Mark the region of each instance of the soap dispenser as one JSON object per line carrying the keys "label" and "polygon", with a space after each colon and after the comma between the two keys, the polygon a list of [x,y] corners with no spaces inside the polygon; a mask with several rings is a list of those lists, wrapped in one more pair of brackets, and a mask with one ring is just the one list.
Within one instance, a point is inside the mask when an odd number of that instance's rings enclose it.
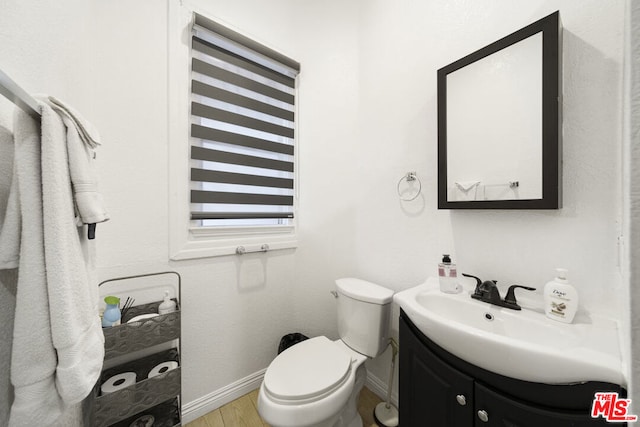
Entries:
{"label": "soap dispenser", "polygon": [[452,263],[450,256],[447,254],[443,254],[442,262],[438,264],[438,270],[440,290],[445,293],[458,293],[460,289],[457,282],[457,274],[456,265]]}
{"label": "soap dispenser", "polygon": [[572,323],[578,307],[578,294],[575,288],[570,284],[567,278],[567,270],[563,268],[556,268],[557,276],[554,280],[547,283],[544,289],[545,315],[551,319],[565,323]]}
{"label": "soap dispenser", "polygon": [[169,291],[165,291],[165,294],[163,302],[159,305],[158,309],[158,313],[161,315],[171,313],[176,311],[176,303],[172,300],[169,297]]}

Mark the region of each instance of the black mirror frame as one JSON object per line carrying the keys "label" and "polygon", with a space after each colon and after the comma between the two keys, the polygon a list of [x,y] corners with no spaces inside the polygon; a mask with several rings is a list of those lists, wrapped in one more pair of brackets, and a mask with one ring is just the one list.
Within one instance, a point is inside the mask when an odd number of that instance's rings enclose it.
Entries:
{"label": "black mirror frame", "polygon": [[[559,10],[552,14],[533,23],[438,70],[438,93],[437,97],[438,107],[438,209],[557,209],[562,208],[562,34]],[[459,201],[447,201],[447,155],[446,78],[448,74],[538,33],[542,33],[543,38],[542,127],[542,181],[542,199]]]}

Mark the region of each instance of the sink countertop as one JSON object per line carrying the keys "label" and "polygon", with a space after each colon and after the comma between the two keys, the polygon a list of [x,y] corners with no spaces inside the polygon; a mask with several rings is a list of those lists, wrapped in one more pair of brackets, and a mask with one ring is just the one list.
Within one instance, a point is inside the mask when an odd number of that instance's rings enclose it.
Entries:
{"label": "sink countertop", "polygon": [[601,381],[627,386],[623,373],[618,328],[618,323],[612,319],[579,310],[573,324],[566,324],[549,319],[545,315],[542,306],[524,292],[520,292],[523,310],[519,311],[500,307],[472,299],[470,295],[475,287],[475,281],[462,278],[459,282],[464,289],[459,294],[448,294],[440,292],[438,278],[428,278],[424,284],[394,294],[394,302],[402,308],[416,326],[430,339],[449,352],[472,364],[496,373],[521,380],[554,384],[561,384],[590,381]]}

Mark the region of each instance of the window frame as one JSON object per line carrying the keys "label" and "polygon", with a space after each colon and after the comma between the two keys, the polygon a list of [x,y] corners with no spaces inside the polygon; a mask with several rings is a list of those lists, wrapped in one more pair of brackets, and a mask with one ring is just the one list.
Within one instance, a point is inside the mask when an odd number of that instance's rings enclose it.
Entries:
{"label": "window frame", "polygon": [[[230,255],[238,253],[238,248],[242,247],[246,253],[264,251],[265,245],[270,250],[292,249],[297,247],[297,231],[299,188],[299,133],[298,126],[300,73],[295,80],[294,95],[296,99],[294,110],[295,117],[294,128],[293,218],[289,225],[231,226],[194,226],[191,219],[190,198],[190,164],[191,78],[191,29],[195,13],[202,15],[240,34],[246,34],[218,18],[210,12],[188,5],[184,2],[170,1],[169,5],[168,60],[168,118],[169,194],[169,259],[178,260]],[[261,40],[249,37],[258,43],[269,46]]]}

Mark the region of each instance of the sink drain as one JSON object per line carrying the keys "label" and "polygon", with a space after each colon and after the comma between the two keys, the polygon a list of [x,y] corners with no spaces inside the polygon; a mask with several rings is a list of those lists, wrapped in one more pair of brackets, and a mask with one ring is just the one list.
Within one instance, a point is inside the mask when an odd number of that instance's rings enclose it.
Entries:
{"label": "sink drain", "polygon": [[488,313],[488,312],[484,314],[485,319],[489,321],[493,321],[494,320],[494,316],[490,313]]}

